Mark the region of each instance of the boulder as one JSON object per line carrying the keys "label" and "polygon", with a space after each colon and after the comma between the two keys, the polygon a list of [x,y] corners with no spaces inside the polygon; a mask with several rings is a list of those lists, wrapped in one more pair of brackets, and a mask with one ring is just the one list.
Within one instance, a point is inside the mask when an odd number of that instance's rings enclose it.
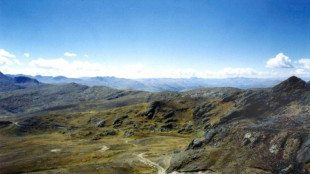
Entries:
{"label": "boulder", "polygon": [[270,153],[275,154],[276,154],[281,150],[282,150],[287,138],[287,134],[288,136],[287,132],[283,132],[277,135],[272,139],[270,143],[271,145],[269,149]]}
{"label": "boulder", "polygon": [[261,139],[261,135],[259,133],[253,132],[255,133],[251,132],[249,132],[245,134],[243,139],[242,142],[242,146],[247,146],[245,145],[251,144],[253,146],[258,143]]}
{"label": "boulder", "polygon": [[205,159],[201,159],[204,155],[205,157],[204,150],[205,149],[199,148],[201,149],[196,149],[194,150],[190,149],[183,152],[175,153],[173,153],[170,160],[170,164],[167,170],[166,169],[166,173],[172,173],[176,171],[180,173],[187,172],[193,172],[197,173],[199,171],[205,171],[209,168],[207,168],[208,163],[205,162]]}
{"label": "boulder", "polygon": [[171,118],[167,118],[169,119],[165,120],[165,123],[177,122],[178,120],[179,119]]}
{"label": "boulder", "polygon": [[190,144],[188,146],[186,150],[193,149],[201,148],[204,144],[204,141],[201,140],[197,138],[197,139],[192,140]]}
{"label": "boulder", "polygon": [[174,111],[170,111],[163,114],[164,119],[167,119],[174,116],[175,114],[175,112]]}
{"label": "boulder", "polygon": [[100,120],[99,122],[98,120],[97,127],[101,127],[101,128],[105,126],[106,122],[105,120]]}
{"label": "boulder", "polygon": [[124,116],[122,116],[116,119],[113,124],[114,128],[120,127],[122,124],[124,119],[128,118],[128,116],[126,115]]}
{"label": "boulder", "polygon": [[134,132],[131,131],[127,132],[127,130],[124,134],[124,138],[126,138],[130,137],[134,135]]}
{"label": "boulder", "polygon": [[133,121],[127,121],[126,120],[125,125],[130,125],[134,123]]}
{"label": "boulder", "polygon": [[172,123],[168,123],[166,124],[161,126],[160,129],[161,132],[166,132],[171,130],[172,128],[173,130],[173,124]]}
{"label": "boulder", "polygon": [[298,162],[303,163],[309,163],[310,161],[310,138],[308,139],[303,143],[301,147],[297,153],[297,157],[296,157]]}
{"label": "boulder", "polygon": [[155,101],[151,103],[147,111],[146,110],[146,114],[147,118],[152,119],[156,113],[159,106],[160,106],[161,102],[159,101]]}
{"label": "boulder", "polygon": [[215,129],[210,129],[206,132],[205,133],[204,138],[206,139],[203,140],[205,144],[208,144],[216,134],[217,133]]}
{"label": "boulder", "polygon": [[189,125],[185,124],[184,123],[183,128],[179,129],[178,132],[178,133],[183,134],[191,133],[193,131],[192,126],[193,125]]}
{"label": "boulder", "polygon": [[292,173],[293,168],[294,168],[292,164],[290,165],[286,168],[281,170],[279,174],[288,174]]}

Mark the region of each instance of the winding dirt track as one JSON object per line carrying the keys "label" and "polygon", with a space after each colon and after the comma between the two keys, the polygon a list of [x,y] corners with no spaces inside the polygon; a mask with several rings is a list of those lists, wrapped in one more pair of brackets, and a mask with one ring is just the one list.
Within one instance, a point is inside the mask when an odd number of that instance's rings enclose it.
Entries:
{"label": "winding dirt track", "polygon": [[142,153],[137,155],[139,160],[143,163],[153,168],[156,168],[158,170],[158,174],[166,174],[165,169],[159,165],[148,159],[144,157],[144,154],[146,153]]}

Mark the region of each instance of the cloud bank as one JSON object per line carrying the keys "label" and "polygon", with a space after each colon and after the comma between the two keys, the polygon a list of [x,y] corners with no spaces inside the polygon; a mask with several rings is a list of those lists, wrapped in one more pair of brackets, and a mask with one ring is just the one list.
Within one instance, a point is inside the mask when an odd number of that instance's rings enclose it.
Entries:
{"label": "cloud bank", "polygon": [[[280,68],[279,70],[275,69],[264,71],[258,71],[252,68],[237,68],[227,67],[214,71],[207,70],[201,71],[191,68],[183,68],[157,69],[140,63],[121,66],[115,66],[105,65],[88,61],[83,59],[81,60],[67,60],[61,57],[53,59],[38,58],[22,64],[24,66],[18,66],[21,64],[15,55],[3,49],[0,49],[0,71],[7,74],[17,74],[34,75],[55,76],[80,77],[111,76],[123,78],[130,78],[134,79],[141,78],[190,78],[194,77],[203,78],[232,78],[237,77],[260,78],[273,78],[286,77],[290,75],[306,76],[310,76],[310,59],[305,58],[297,61],[293,64],[290,58],[282,53],[277,54],[276,57],[269,59],[266,63],[266,67],[271,68]],[[73,53],[69,53],[70,56],[77,55]],[[26,53],[20,56],[26,56]],[[282,71],[280,71],[282,67]]]}

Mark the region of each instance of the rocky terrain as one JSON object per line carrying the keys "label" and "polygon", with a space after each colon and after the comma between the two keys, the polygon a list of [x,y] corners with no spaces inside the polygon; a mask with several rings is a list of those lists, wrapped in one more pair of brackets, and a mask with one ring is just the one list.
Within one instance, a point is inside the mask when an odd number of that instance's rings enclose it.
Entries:
{"label": "rocky terrain", "polygon": [[257,89],[215,88],[203,88],[182,92],[174,92],[168,91],[155,93],[131,90],[119,90],[106,87],[90,87],[73,83],[65,85],[50,85],[41,83],[31,87],[8,90],[0,94],[0,173],[105,173],[109,174],[128,173],[246,173],[278,173],[282,174],[297,173],[309,173],[310,167],[310,107],[310,84],[298,78],[293,76],[271,88]]}

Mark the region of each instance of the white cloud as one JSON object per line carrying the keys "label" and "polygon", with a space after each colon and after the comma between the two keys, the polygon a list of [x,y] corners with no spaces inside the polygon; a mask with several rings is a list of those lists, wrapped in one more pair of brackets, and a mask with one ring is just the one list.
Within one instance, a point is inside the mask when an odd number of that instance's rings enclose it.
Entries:
{"label": "white cloud", "polygon": [[1,57],[0,55],[0,65],[8,65],[12,64],[12,61],[9,59],[5,57]]}
{"label": "white cloud", "polygon": [[84,57],[88,58],[89,57],[86,53],[84,56]]}
{"label": "white cloud", "polygon": [[65,51],[64,56],[72,57],[77,56],[77,54],[68,52],[66,52]]}
{"label": "white cloud", "polygon": [[16,64],[20,65],[22,63],[17,59],[13,59],[13,62]]}
{"label": "white cloud", "polygon": [[26,57],[29,57],[31,55],[28,53],[24,53],[25,58]]}
{"label": "white cloud", "polygon": [[[270,72],[260,72],[255,70],[251,68],[226,68],[216,71],[198,71],[194,69],[190,68],[178,69],[157,69],[141,64],[135,64],[123,66],[108,66],[96,63],[85,61],[68,61],[63,58],[51,59],[39,58],[30,62],[28,66],[16,68],[7,66],[1,70],[6,73],[17,74],[21,73],[29,75],[39,75],[54,76],[63,75],[69,77],[83,77],[106,76],[113,76],[123,78],[189,78],[193,77],[208,78],[220,78],[243,77],[255,78],[264,77],[280,77],[284,73]],[[291,74],[302,73],[302,71],[300,70],[295,72],[290,72]]]}
{"label": "white cloud", "polygon": [[310,59],[306,58],[302,59],[301,59],[296,62],[302,65],[302,68],[309,69],[310,69]]}
{"label": "white cloud", "polygon": [[0,49],[0,56],[2,57],[6,57],[15,58],[16,56],[8,52],[3,49]]}
{"label": "white cloud", "polygon": [[[16,56],[12,54],[7,51],[3,50],[5,49],[0,49],[0,65],[10,65],[14,62],[10,59],[13,58],[17,57]],[[17,60],[16,58],[15,60]]]}
{"label": "white cloud", "polygon": [[266,63],[266,67],[269,68],[293,68],[292,62],[290,58],[282,53],[278,53],[280,54],[277,54],[275,58],[273,58],[269,59]]}

